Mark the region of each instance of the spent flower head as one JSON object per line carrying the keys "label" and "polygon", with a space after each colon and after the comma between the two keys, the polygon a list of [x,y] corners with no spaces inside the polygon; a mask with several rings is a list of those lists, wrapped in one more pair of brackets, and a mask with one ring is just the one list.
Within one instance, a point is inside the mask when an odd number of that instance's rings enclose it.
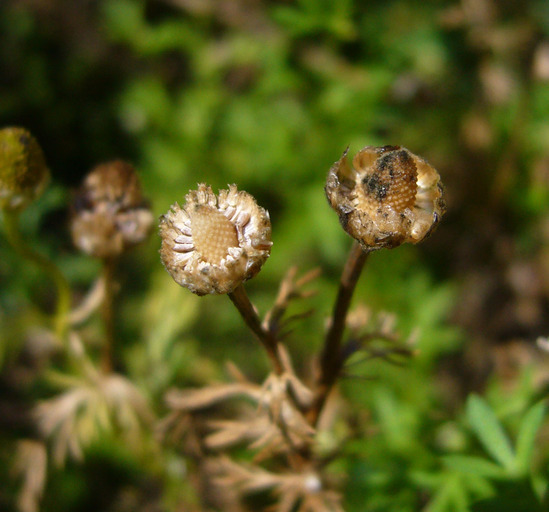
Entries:
{"label": "spent flower head", "polygon": [[26,129],[19,127],[8,127],[0,130],[0,208],[12,210],[21,209],[41,195],[49,179],[49,173],[42,150],[36,139]]}
{"label": "spent flower head", "polygon": [[399,146],[388,146],[378,147],[366,146],[353,157],[352,169],[347,160],[347,150],[343,155],[332,167],[329,172],[325,189],[329,203],[338,214],[342,226],[349,234],[360,242],[365,249],[393,248],[405,242],[418,243],[431,233],[445,212],[445,203],[443,197],[443,189],[438,172],[422,158]]}
{"label": "spent flower head", "polygon": [[160,253],[163,264],[176,282],[198,295],[231,293],[238,285],[255,275],[269,256],[271,248],[271,226],[268,212],[257,204],[254,198],[246,192],[237,190],[236,185],[230,185],[228,190],[221,190],[217,196],[212,191],[211,187],[200,183],[197,190],[190,191],[186,196],[186,204],[182,207],[177,203],[172,206],[170,211],[161,218],[160,231],[162,242]]}
{"label": "spent flower head", "polygon": [[145,240],[152,228],[154,220],[147,201],[143,196],[136,172],[130,164],[118,160],[99,165],[88,174],[82,186],[75,194],[71,212],[71,230],[73,241],[78,248],[89,255],[101,258],[116,257],[129,248]]}

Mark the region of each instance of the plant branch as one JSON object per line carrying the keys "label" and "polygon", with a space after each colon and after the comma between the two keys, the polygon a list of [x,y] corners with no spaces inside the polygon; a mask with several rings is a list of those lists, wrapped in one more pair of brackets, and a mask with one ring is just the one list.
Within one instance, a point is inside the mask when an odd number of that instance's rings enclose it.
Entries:
{"label": "plant branch", "polygon": [[320,374],[317,384],[316,395],[311,408],[308,413],[308,419],[311,425],[315,425],[326,400],[341,371],[344,362],[342,354],[341,345],[347,315],[356,284],[369,254],[369,251],[365,251],[359,243],[355,242],[350,252],[341,276],[339,288],[330,323],[320,360]]}
{"label": "plant branch", "polygon": [[[303,291],[302,287],[317,278],[320,274],[320,268],[313,269],[300,278],[296,280],[297,270],[296,266],[290,268],[286,275],[281,282],[276,300],[272,308],[266,314],[262,325],[264,329],[269,331],[279,338],[278,334],[282,326],[282,320],[290,304],[294,300],[307,298],[315,294],[315,291]],[[286,320],[287,325],[292,318]],[[299,316],[294,317],[299,319]]]}
{"label": "plant branch", "polygon": [[100,307],[104,300],[105,286],[103,276],[97,279],[91,288],[78,306],[77,306],[70,312],[69,321],[72,326],[76,326],[86,321],[94,311],[95,311]]}
{"label": "plant branch", "polygon": [[277,338],[269,331],[262,327],[261,321],[242,284],[240,284],[234,291],[228,294],[231,300],[241,315],[246,324],[252,331],[263,345],[272,364],[274,370],[277,375],[281,375],[284,371],[284,367],[280,356]]}

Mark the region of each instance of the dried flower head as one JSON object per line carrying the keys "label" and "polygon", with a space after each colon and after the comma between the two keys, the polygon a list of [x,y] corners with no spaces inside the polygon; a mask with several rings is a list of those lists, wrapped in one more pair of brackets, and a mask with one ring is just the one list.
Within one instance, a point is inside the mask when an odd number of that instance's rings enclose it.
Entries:
{"label": "dried flower head", "polygon": [[25,128],[15,127],[10,127],[0,130],[0,208],[13,210],[26,207],[32,201],[41,195],[49,179],[49,173],[42,150],[35,138]]}
{"label": "dried flower head", "polygon": [[231,293],[239,284],[255,275],[269,256],[271,248],[271,227],[268,212],[259,206],[251,195],[243,191],[238,191],[235,185],[230,185],[228,190],[222,190],[217,197],[210,187],[200,183],[197,190],[190,191],[186,196],[186,204],[181,208],[177,203],[172,206],[170,211],[161,218],[160,231],[162,242],[160,253],[163,264],[177,283],[188,288],[197,295]]}
{"label": "dried flower head", "polygon": [[137,174],[132,166],[122,161],[113,161],[98,166],[89,173],[82,186],[75,195],[71,213],[71,232],[74,243],[80,250],[95,257],[106,258],[117,256],[127,249],[145,240],[152,228],[154,220],[147,201],[143,198]]}
{"label": "dried flower head", "polygon": [[431,233],[445,211],[445,204],[443,198],[443,189],[438,172],[423,159],[413,154],[405,148],[398,146],[389,146],[377,147],[367,146],[356,154],[353,160],[353,169],[348,165],[346,150],[343,155],[330,169],[327,180],[326,193],[332,208],[338,212],[341,224],[348,233],[360,242],[365,249],[393,248],[404,242],[418,243]]}

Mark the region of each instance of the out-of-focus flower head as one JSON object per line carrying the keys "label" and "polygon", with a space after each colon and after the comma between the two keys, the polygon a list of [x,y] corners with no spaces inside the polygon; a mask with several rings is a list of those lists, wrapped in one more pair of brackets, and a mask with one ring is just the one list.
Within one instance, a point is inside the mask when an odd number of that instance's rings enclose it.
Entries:
{"label": "out-of-focus flower head", "polygon": [[41,195],[49,179],[49,173],[42,150],[35,138],[26,129],[18,127],[8,127],[0,130],[0,208],[13,210],[25,208],[31,202]]}
{"label": "out-of-focus flower head", "polygon": [[438,223],[445,211],[445,203],[443,197],[443,189],[438,172],[422,158],[399,146],[389,146],[377,147],[367,146],[356,154],[350,168],[347,158],[347,152],[330,168],[325,189],[328,200],[333,209],[338,213],[340,222],[347,233],[359,241],[366,250],[385,248],[393,248],[405,242],[418,243],[430,234]]}
{"label": "out-of-focus flower head", "polygon": [[78,248],[89,255],[101,258],[109,258],[117,256],[129,248],[145,240],[152,228],[154,220],[147,201],[143,197],[137,174],[130,164],[117,160],[97,166],[87,176],[82,186],[75,194],[71,211],[71,230],[73,241]]}
{"label": "out-of-focus flower head", "polygon": [[269,256],[271,248],[271,225],[268,212],[259,206],[251,195],[243,191],[238,191],[235,185],[230,185],[228,190],[222,190],[217,197],[210,187],[200,183],[197,190],[190,191],[186,196],[186,204],[182,207],[175,203],[170,211],[161,218],[160,231],[162,242],[160,253],[163,264],[176,282],[198,295],[231,293],[239,284],[255,275]]}

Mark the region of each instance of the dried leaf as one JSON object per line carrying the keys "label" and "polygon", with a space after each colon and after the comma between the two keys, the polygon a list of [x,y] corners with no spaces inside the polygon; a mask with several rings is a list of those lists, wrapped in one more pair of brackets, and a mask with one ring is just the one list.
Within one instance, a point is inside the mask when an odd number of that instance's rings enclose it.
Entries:
{"label": "dried leaf", "polygon": [[47,474],[47,454],[45,445],[41,442],[34,440],[19,440],[17,444],[14,460],[13,473],[22,479],[22,484],[17,499],[17,507],[20,512],[38,512],[40,507],[40,501],[45,487]]}
{"label": "dried leaf", "polygon": [[199,389],[185,390],[171,390],[166,395],[166,403],[171,409],[178,410],[198,410],[213,406],[218,403],[231,398],[244,397],[250,398],[255,401],[259,400],[260,394],[260,387],[249,383],[242,383],[222,384]]}
{"label": "dried leaf", "polygon": [[113,431],[115,426],[132,442],[138,442],[143,432],[143,428],[152,424],[154,418],[145,399],[133,384],[123,376],[112,374],[99,376],[93,379],[84,378],[75,382],[63,393],[38,405],[34,411],[39,430],[51,441],[53,458],[56,464],[62,466],[68,456],[77,460],[82,459],[84,448],[93,442],[101,433]]}

